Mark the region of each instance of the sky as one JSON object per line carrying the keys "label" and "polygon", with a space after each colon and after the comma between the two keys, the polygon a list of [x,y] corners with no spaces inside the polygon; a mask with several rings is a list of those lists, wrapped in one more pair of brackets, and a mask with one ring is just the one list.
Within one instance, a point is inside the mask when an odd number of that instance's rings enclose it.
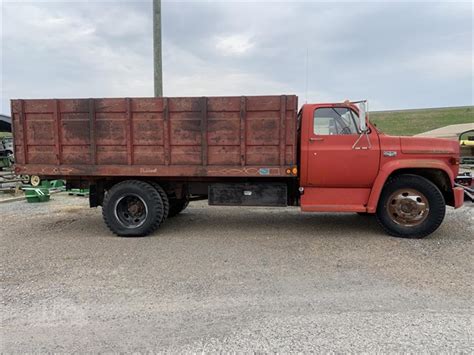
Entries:
{"label": "sky", "polygon": [[[367,2],[321,2],[315,1],[257,2],[237,1],[162,1],[163,80],[165,96],[212,96],[298,94],[300,103],[369,99],[371,110],[378,110],[473,105],[473,6],[471,2],[411,2],[407,1]],[[130,97],[153,96],[152,0],[118,1],[28,1],[0,0],[2,4],[1,53],[1,114],[10,113],[9,100],[13,98]]]}

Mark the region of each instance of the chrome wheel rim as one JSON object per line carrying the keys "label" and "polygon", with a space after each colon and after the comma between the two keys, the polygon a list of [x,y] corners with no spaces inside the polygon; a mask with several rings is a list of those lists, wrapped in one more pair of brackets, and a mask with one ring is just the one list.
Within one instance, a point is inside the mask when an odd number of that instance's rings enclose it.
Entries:
{"label": "chrome wheel rim", "polygon": [[117,220],[123,227],[128,228],[137,228],[144,224],[148,215],[148,209],[146,204],[143,199],[139,196],[134,194],[130,194],[122,197],[116,201],[114,208],[115,216]]}
{"label": "chrome wheel rim", "polygon": [[392,221],[399,225],[407,227],[411,227],[419,225],[426,219],[429,214],[429,203],[427,198],[419,191],[412,189],[399,189],[390,195],[387,205],[387,211]]}

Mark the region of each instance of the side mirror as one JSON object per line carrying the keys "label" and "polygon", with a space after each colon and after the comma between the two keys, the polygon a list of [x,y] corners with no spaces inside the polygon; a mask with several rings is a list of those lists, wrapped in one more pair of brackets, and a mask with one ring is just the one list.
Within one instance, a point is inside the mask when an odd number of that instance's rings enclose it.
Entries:
{"label": "side mirror", "polygon": [[360,128],[362,132],[366,132],[367,130],[366,116],[367,106],[367,101],[363,101],[358,103],[359,113],[359,122]]}
{"label": "side mirror", "polygon": [[[353,103],[357,105],[359,112],[359,124],[361,132],[358,138],[353,145],[352,149],[358,150],[356,149],[371,149],[372,146],[370,141],[369,134],[369,129],[367,125],[366,118],[367,120],[367,101],[361,101]],[[367,141],[367,146],[358,146],[359,143],[362,138],[362,137],[366,137]]]}

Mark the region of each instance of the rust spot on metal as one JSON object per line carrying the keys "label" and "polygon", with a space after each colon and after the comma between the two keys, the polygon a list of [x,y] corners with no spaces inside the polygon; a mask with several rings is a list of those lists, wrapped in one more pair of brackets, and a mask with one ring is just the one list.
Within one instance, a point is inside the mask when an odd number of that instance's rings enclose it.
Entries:
{"label": "rust spot on metal", "polygon": [[201,101],[201,157],[202,165],[205,166],[207,165],[208,157],[208,124],[207,119],[208,121],[207,112],[207,98],[202,96]]}
{"label": "rust spot on metal", "polygon": [[60,142],[61,138],[60,133],[60,115],[59,100],[55,100],[53,116],[54,122],[54,128],[55,132],[54,137],[55,147],[56,161],[57,165],[61,165],[61,159]]}
{"label": "rust spot on metal", "polygon": [[133,147],[134,137],[134,129],[132,119],[132,115],[131,100],[130,98],[126,98],[126,112],[127,128],[126,132],[127,154],[127,161],[128,165],[133,165],[133,160],[134,154],[133,150],[134,146]]}
{"label": "rust spot on metal", "polygon": [[163,98],[163,121],[164,119],[163,129],[164,145],[165,165],[170,165],[170,155],[171,157],[170,149],[170,134],[169,113],[169,103],[167,98]]}
{"label": "rust spot on metal", "polygon": [[280,159],[280,165],[284,165],[285,163],[285,148],[286,144],[285,139],[286,141],[286,129],[285,125],[286,121],[286,96],[282,95],[284,96],[281,96],[280,107],[280,125],[279,129],[280,133],[280,153],[279,151]]}
{"label": "rust spot on metal", "polygon": [[95,130],[96,126],[95,121],[95,106],[94,99],[90,98],[89,101],[88,110],[89,108],[89,131],[90,137],[89,141],[90,147],[90,152],[91,160],[90,158],[91,163],[95,165],[97,163],[96,150],[96,134]]}
{"label": "rust spot on metal", "polygon": [[21,100],[20,113],[20,122],[22,129],[22,134],[23,140],[22,144],[23,156],[23,163],[26,164],[28,163],[28,158],[27,160],[28,152],[28,148],[26,124],[26,120],[25,105],[24,100]]}
{"label": "rust spot on metal", "polygon": [[246,99],[245,97],[241,97],[240,102],[240,154],[241,166],[245,166],[246,162],[246,136],[245,138],[246,132]]}

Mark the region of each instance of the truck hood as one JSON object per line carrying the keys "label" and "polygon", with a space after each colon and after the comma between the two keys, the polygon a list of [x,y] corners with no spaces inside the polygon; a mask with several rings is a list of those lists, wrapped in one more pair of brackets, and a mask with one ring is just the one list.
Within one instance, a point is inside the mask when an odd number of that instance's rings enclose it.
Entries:
{"label": "truck hood", "polygon": [[401,149],[402,153],[407,154],[430,154],[453,155],[459,155],[460,148],[457,140],[444,139],[438,138],[412,137],[400,137],[400,141]]}

